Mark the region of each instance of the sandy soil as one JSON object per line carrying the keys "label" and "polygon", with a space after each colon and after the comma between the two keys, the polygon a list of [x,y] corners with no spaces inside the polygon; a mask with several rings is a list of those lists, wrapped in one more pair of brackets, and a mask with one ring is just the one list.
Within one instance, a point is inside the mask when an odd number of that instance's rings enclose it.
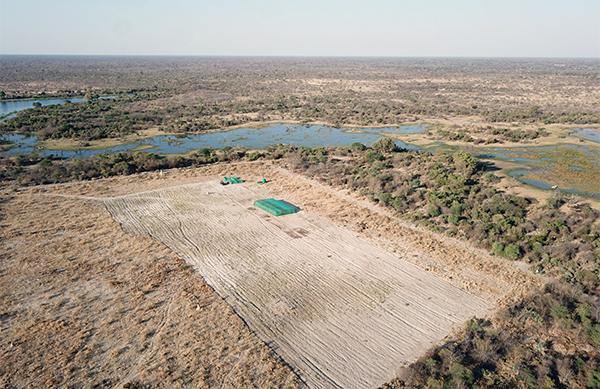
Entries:
{"label": "sandy soil", "polygon": [[466,242],[448,237],[408,223],[387,209],[375,205],[366,198],[358,198],[356,194],[334,188],[290,171],[276,163],[258,161],[233,164],[217,164],[204,167],[156,172],[100,180],[39,187],[38,191],[45,192],[75,194],[86,196],[115,196],[197,182],[200,176],[241,175],[249,181],[256,181],[264,176],[273,180],[267,185],[270,192],[277,197],[288,199],[294,203],[303,204],[304,208],[318,215],[326,217],[372,241],[376,245],[397,253],[412,252],[405,259],[467,291],[475,293],[487,299],[513,300],[542,285],[543,280],[520,268],[520,264],[492,256],[488,252],[476,248]]}
{"label": "sandy soil", "polygon": [[473,315],[484,315],[492,303],[467,293],[389,252],[375,246],[353,233],[307,211],[276,218],[252,207],[254,200],[271,196],[267,187],[251,183],[224,187],[218,184],[218,176],[208,181],[106,199],[107,208],[126,230],[136,234],[149,235],[163,242],[193,265],[212,287],[231,304],[257,334],[298,371],[305,382],[313,388],[365,388],[378,386],[395,377],[398,368],[407,365],[448,334],[449,330]]}
{"label": "sandy soil", "polygon": [[72,199],[34,195],[27,190],[4,199],[1,205],[0,264],[0,387],[121,387],[126,383],[164,387],[218,387],[229,388],[252,387],[295,387],[299,380],[249,329],[224,301],[188,266],[167,248],[150,238],[126,234],[99,203]]}
{"label": "sandy soil", "polygon": [[[204,370],[201,377],[212,377],[203,381],[190,374],[191,382],[206,386],[219,381],[219,374],[235,365],[234,372],[228,377],[239,381],[232,386],[256,385],[263,387],[295,384],[293,374],[275,359],[232,311],[200,278],[180,269],[185,265],[163,246],[143,236],[126,234],[117,228],[106,212],[94,204],[99,197],[114,197],[190,184],[196,184],[204,177],[237,174],[247,178],[255,190],[267,190],[275,197],[285,198],[303,208],[302,214],[324,221],[336,231],[346,231],[338,241],[347,242],[351,235],[350,248],[357,238],[368,253],[379,250],[395,260],[393,265],[426,270],[425,279],[434,279],[462,296],[476,295],[488,306],[507,302],[540,285],[542,280],[504,260],[496,258],[463,242],[430,232],[410,224],[388,211],[352,194],[335,189],[289,171],[277,164],[259,162],[215,165],[194,169],[183,169],[32,188],[18,194],[2,207],[6,215],[3,230],[3,254],[12,260],[3,264],[2,281],[5,286],[22,269],[17,266],[45,248],[27,244],[27,239],[49,222],[55,230],[69,231],[73,238],[66,241],[62,235],[48,235],[40,246],[51,244],[59,248],[50,252],[68,252],[76,259],[71,268],[75,271],[88,261],[117,261],[108,268],[120,271],[93,268],[95,273],[86,274],[87,278],[117,277],[130,288],[102,298],[126,312],[151,316],[148,308],[141,308],[128,299],[140,279],[119,268],[127,264],[130,272],[157,267],[156,257],[171,259],[171,267],[149,296],[164,301],[178,284],[199,288],[211,302],[209,314],[201,303],[199,313],[194,311],[196,290],[174,300],[183,314],[177,324],[184,332],[163,334],[165,343],[185,345],[193,351],[181,351],[187,355],[195,355],[198,359],[181,361],[180,346],[171,350],[175,372],[194,366],[194,372]],[[131,382],[157,382],[157,378],[149,373],[149,368],[140,373],[126,373],[127,359],[106,360],[102,362],[89,362],[90,366],[108,366],[100,370],[113,382],[122,382],[124,374]],[[465,316],[458,320],[449,320],[443,334],[438,332],[410,350],[398,348],[395,365],[389,364],[386,372],[395,371],[428,346],[450,332],[452,325],[462,322]],[[48,266],[38,265],[36,269],[20,275],[19,297],[2,297],[2,305],[7,307],[29,304],[31,299],[23,290],[29,277],[39,277],[35,272],[47,272]],[[63,382],[97,382],[97,375],[82,379],[82,372],[64,375],[54,361],[35,367],[39,375],[62,377]],[[127,345],[148,328],[154,328],[153,320],[122,329],[114,338]],[[10,340],[25,336],[21,330],[18,336],[12,333],[25,325],[24,314],[9,316],[12,324],[3,318],[2,330]],[[55,289],[39,287],[33,296],[43,300],[50,289],[62,297],[64,280],[55,280],[51,274],[42,283],[56,283]],[[1,355],[14,366],[27,366],[34,356],[17,358],[6,350]],[[104,319],[95,323],[96,332],[91,336],[98,343],[107,344],[108,332],[101,332],[100,324],[111,320]],[[193,339],[188,339],[187,328],[207,327],[207,333],[202,335],[200,345]],[[48,321],[58,320],[65,308],[60,305],[45,312]],[[70,308],[79,311],[91,303],[79,286],[81,299]],[[239,354],[239,350],[244,350],[245,359],[238,365],[227,355]],[[261,188],[252,182],[266,176],[273,181]],[[288,233],[297,235],[293,228],[282,227],[275,230],[291,239]],[[1,373],[13,382],[25,380],[6,370]],[[32,340],[48,338],[49,331],[27,336]],[[64,344],[73,344],[72,334],[63,331]],[[57,267],[64,268],[65,256],[56,254]],[[29,317],[29,326],[38,323],[35,314]],[[166,304],[162,303],[153,314],[160,315]],[[285,301],[276,307],[285,310],[291,306]],[[43,354],[35,344],[27,349]],[[63,352],[57,344],[47,348]],[[179,207],[188,207],[185,201],[178,201]],[[200,198],[213,190],[199,192]],[[345,252],[346,247],[336,247],[336,251]],[[179,278],[172,276],[180,272],[186,273]],[[18,239],[20,250],[14,250]],[[162,345],[157,350],[170,350]],[[41,219],[37,215],[52,216]],[[179,382],[167,374],[168,379]],[[129,359],[137,352],[132,350]],[[141,299],[149,298],[142,293]],[[240,312],[240,308],[229,301]]]}

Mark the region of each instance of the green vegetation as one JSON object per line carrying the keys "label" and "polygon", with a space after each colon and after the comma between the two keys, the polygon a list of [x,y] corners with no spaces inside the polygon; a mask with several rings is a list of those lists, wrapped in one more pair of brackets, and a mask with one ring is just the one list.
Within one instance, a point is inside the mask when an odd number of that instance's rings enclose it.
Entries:
{"label": "green vegetation", "polygon": [[206,149],[184,156],[173,156],[167,157],[155,154],[139,152],[102,155],[83,159],[71,160],[56,160],[49,158],[42,158],[34,155],[0,158],[0,181],[13,181],[21,185],[35,185],[65,182],[73,180],[84,180],[107,177],[118,175],[126,175],[149,171],[194,166],[199,166],[210,163],[237,160],[246,157],[245,151],[231,150],[227,152],[219,152]]}
{"label": "green vegetation", "polygon": [[0,123],[0,133],[15,132],[36,135],[40,140],[67,138],[90,141],[100,139],[121,137],[152,126],[160,125],[163,120],[159,112],[151,110],[145,111],[138,111],[133,102],[126,103],[124,101],[93,99],[87,102],[74,104],[55,105],[43,107],[39,104],[32,109],[18,112],[15,117]]}
{"label": "green vegetation", "polygon": [[535,130],[514,129],[502,128],[496,128],[489,126],[472,129],[463,129],[459,130],[449,129],[438,129],[436,132],[439,137],[444,140],[455,141],[459,141],[477,144],[486,144],[510,142],[519,143],[528,141],[549,135],[548,131],[543,128],[539,128]]}
{"label": "green vegetation", "polygon": [[86,158],[64,160],[56,158],[44,158],[35,154],[11,156],[0,156],[0,182],[7,184],[12,183],[18,185],[35,185],[59,183],[77,180],[85,180],[153,171],[185,167],[200,166],[213,163],[239,161],[243,160],[252,161],[260,159],[281,159],[293,149],[289,146],[277,145],[262,151],[248,151],[244,149],[228,147],[218,150],[207,148],[200,149],[185,155],[172,155],[168,156],[143,152],[135,152],[101,155]]}
{"label": "green vegetation", "polygon": [[[427,153],[383,151],[378,142],[378,151],[371,148],[362,151],[355,147],[336,150],[352,158],[330,158],[326,150],[317,153],[313,150],[301,149],[289,151],[288,158],[293,168],[322,180],[334,186],[342,186],[359,192],[417,222],[439,231],[468,240],[489,250],[496,255],[512,260],[524,260],[531,264],[537,272],[556,277],[565,275],[565,270],[570,268],[568,282],[582,286],[587,293],[600,286],[599,280],[600,228],[597,223],[598,213],[587,205],[567,202],[567,198],[553,198],[546,204],[538,204],[533,200],[501,192],[493,187],[487,165],[480,162],[470,154],[462,151],[432,155]],[[561,208],[556,205],[565,203]]]}
{"label": "green vegetation", "polygon": [[598,321],[599,314],[597,297],[592,298],[564,285],[556,283],[547,285],[545,289],[498,313],[494,320],[472,319],[466,326],[461,338],[450,341],[430,352],[413,365],[404,381],[396,380],[386,386],[387,388],[406,387],[416,388],[497,387],[561,388],[572,387],[598,387],[599,382],[600,362],[596,349],[600,346],[600,340],[597,336],[600,325]]}
{"label": "green vegetation", "polygon": [[397,147],[393,140],[384,136],[377,141],[373,144],[372,148],[376,151],[380,153],[391,152],[397,151]]}
{"label": "green vegetation", "polygon": [[506,150],[507,158],[520,158],[521,162],[532,169],[523,178],[535,179],[545,181],[548,177],[552,177],[552,182],[556,184],[561,188],[575,188],[581,192],[592,195],[600,193],[600,150],[594,147],[580,146],[576,148],[569,145],[559,145],[550,147],[546,146],[534,148],[515,148]]}
{"label": "green vegetation", "polygon": [[484,112],[484,117],[491,122],[527,122],[531,123],[540,122],[547,124],[559,123],[580,124],[596,123],[600,122],[600,115],[596,113],[586,112],[563,112],[552,110],[545,110],[537,106],[532,106],[528,107],[516,107],[512,109],[494,109]]}

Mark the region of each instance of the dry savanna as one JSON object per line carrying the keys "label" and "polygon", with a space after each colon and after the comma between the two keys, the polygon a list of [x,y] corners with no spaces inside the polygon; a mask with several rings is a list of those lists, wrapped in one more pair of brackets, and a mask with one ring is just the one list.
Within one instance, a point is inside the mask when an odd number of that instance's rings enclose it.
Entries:
{"label": "dry savanna", "polygon": [[[600,60],[592,58],[428,58],[24,56],[1,55],[0,68],[0,387],[235,388],[558,388],[600,388],[600,167]],[[292,204],[296,212],[278,216]]]}
{"label": "dry savanna", "polygon": [[[4,191],[2,209],[1,273],[2,335],[0,377],[7,387],[144,385],[181,386],[358,388],[377,387],[403,374],[405,368],[463,326],[472,316],[485,317],[542,284],[542,279],[512,264],[455,239],[422,229],[359,196],[300,175],[275,162],[246,162]],[[253,201],[271,197],[284,199],[301,208],[298,213],[277,217],[255,207]],[[219,185],[222,175],[243,176],[244,184]],[[270,182],[257,184],[261,177],[268,177]]]}

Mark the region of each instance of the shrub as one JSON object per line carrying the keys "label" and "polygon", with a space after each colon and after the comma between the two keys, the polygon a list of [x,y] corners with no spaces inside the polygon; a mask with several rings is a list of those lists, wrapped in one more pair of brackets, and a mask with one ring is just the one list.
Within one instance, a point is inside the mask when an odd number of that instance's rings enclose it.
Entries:
{"label": "shrub", "polygon": [[248,160],[253,161],[257,160],[264,157],[263,153],[259,152],[251,152],[247,154]]}
{"label": "shrub", "polygon": [[520,250],[519,246],[518,246],[514,244],[508,244],[504,249],[503,253],[505,257],[515,260],[519,258],[521,254],[521,250]]}
{"label": "shrub", "polygon": [[435,205],[434,204],[430,204],[428,208],[428,212],[429,216],[434,217],[441,215],[441,209]]}
{"label": "shrub", "polygon": [[366,157],[369,162],[381,161],[385,159],[385,158],[381,153],[373,151],[374,150],[369,150],[367,153]]}
{"label": "shrub", "polygon": [[476,158],[472,155],[466,152],[462,151],[458,151],[453,154],[452,157],[456,170],[466,177],[470,177],[477,169],[478,163]]}
{"label": "shrub", "polygon": [[397,147],[394,141],[390,138],[386,137],[382,137],[373,144],[373,149],[381,153],[390,153],[396,151],[397,151]]}
{"label": "shrub", "polygon": [[363,144],[359,142],[355,142],[350,145],[351,149],[357,151],[362,151],[366,150],[366,146]]}
{"label": "shrub", "polygon": [[504,246],[502,243],[498,242],[493,242],[492,247],[492,252],[493,254],[498,256],[503,255],[504,251]]}
{"label": "shrub", "polygon": [[594,370],[590,375],[590,377],[587,384],[589,389],[600,389],[600,370]]}
{"label": "shrub", "polygon": [[588,336],[590,337],[591,341],[597,345],[600,345],[600,324],[596,324],[590,328],[587,332],[588,332]]}
{"label": "shrub", "polygon": [[549,208],[553,209],[557,209],[559,208],[566,203],[566,200],[564,195],[559,192],[555,192],[552,196],[547,199],[546,204]]}
{"label": "shrub", "polygon": [[457,200],[453,201],[450,211],[453,214],[451,215],[460,216],[462,212],[462,206]]}

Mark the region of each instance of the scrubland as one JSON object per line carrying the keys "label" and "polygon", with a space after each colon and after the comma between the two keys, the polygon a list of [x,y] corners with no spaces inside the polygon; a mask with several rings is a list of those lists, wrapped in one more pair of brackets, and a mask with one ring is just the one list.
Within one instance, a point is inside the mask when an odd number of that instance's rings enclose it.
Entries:
{"label": "scrubland", "polygon": [[[289,120],[301,122],[324,122],[336,125],[389,125],[418,120],[449,118],[460,124],[463,118],[476,118],[469,130],[489,126],[499,129],[516,124],[596,124],[600,123],[600,84],[597,77],[600,65],[597,59],[430,59],[290,58],[46,57],[42,58],[5,56],[0,58],[0,88],[8,98],[57,95],[114,95],[122,97],[114,100],[93,99],[89,104],[44,107],[20,113],[16,118],[1,125],[0,131],[34,132],[44,138],[70,138],[90,140],[106,137],[116,137],[146,128],[157,127],[166,132],[197,132],[250,122]],[[503,132],[499,137],[514,140],[527,139],[531,134],[520,134]]]}
{"label": "scrubland", "polygon": [[[167,156],[138,152],[71,160],[42,158],[35,154],[0,158],[1,199],[0,322],[0,382],[7,386],[125,385],[225,387],[276,387],[336,385],[362,387],[389,381],[383,387],[600,387],[600,226],[597,201],[549,191],[543,197],[509,187],[495,165],[460,150],[425,152],[400,150],[386,137],[369,148],[359,143],[347,147],[310,149],[281,145],[262,150],[204,149],[184,155]],[[45,140],[60,142],[116,141],[148,131],[184,133],[210,131],[228,126],[269,121],[322,122],[347,126],[384,126],[417,121],[431,123],[422,140],[477,145],[577,142],[567,131],[574,126],[596,127],[600,122],[599,60],[534,59],[433,59],[0,57],[0,88],[8,98],[89,95],[89,102],[31,109],[0,123],[0,131],[34,134]],[[250,190],[290,200],[302,208],[294,223],[259,217],[246,196],[221,198],[221,209],[206,200],[231,188],[201,186],[231,173],[248,177]],[[360,322],[364,337],[386,341],[350,359],[359,366],[345,377],[340,366],[360,339],[352,330],[350,321]],[[409,342],[393,314],[401,311],[409,328],[417,302],[428,328]],[[344,320],[300,321],[296,315],[310,310]],[[362,317],[366,306],[384,309],[388,296],[394,308],[373,317]],[[273,288],[266,300],[259,295],[252,277]],[[581,178],[595,191],[593,162]],[[242,274],[236,265],[245,260],[260,266]],[[330,306],[327,302],[356,293],[363,297]],[[408,305],[399,304],[399,290],[406,295],[420,291]],[[437,308],[442,294],[454,293],[443,310]],[[324,266],[319,272],[303,274],[297,267]],[[258,190],[254,182],[265,175],[273,181]],[[328,355],[321,346],[330,341],[340,346]],[[311,255],[289,256],[296,244]],[[240,230],[234,237],[222,230],[224,224]],[[287,263],[281,274],[271,274],[274,265]],[[259,256],[258,242],[269,248],[269,255]],[[331,272],[350,275],[341,285]],[[330,339],[317,331],[335,327]],[[113,101],[94,98],[102,94],[118,96]],[[388,323],[377,329],[370,320]],[[265,276],[282,281],[271,286]],[[233,209],[235,221],[224,216]],[[267,232],[279,238],[269,242]],[[421,300],[430,291],[432,300]]]}

